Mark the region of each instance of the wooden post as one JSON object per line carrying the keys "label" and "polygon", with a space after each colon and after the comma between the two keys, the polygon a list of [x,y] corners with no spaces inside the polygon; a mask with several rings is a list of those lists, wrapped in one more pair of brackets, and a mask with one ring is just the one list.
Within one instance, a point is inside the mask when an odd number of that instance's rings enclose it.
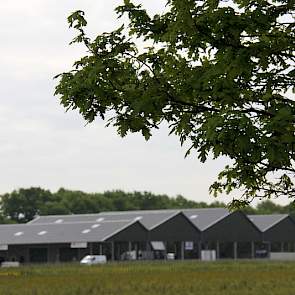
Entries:
{"label": "wooden post", "polygon": [[254,259],[255,257],[255,245],[254,241],[251,241],[251,258]]}
{"label": "wooden post", "polygon": [[198,254],[199,258],[198,256],[199,260],[201,260],[201,255],[202,247],[202,243],[200,240],[198,243]]}
{"label": "wooden post", "polygon": [[281,252],[284,252],[284,242],[281,242]]}
{"label": "wooden post", "polygon": [[48,243],[47,248],[47,263],[51,262],[50,261],[50,246]]}
{"label": "wooden post", "polygon": [[138,258],[138,242],[135,242],[134,247],[136,255],[136,261]]}
{"label": "wooden post", "polygon": [[119,242],[117,245],[117,253],[115,252],[116,255],[115,255],[117,258],[117,260],[121,260],[121,254],[120,256],[121,250],[121,245]]}
{"label": "wooden post", "polygon": [[220,246],[219,241],[216,241],[216,259],[219,259],[220,257]]}
{"label": "wooden post", "polygon": [[165,247],[164,254],[164,260],[167,260],[167,242],[163,242]]}
{"label": "wooden post", "polygon": [[181,260],[184,260],[184,255],[185,247],[184,249],[185,244],[184,246],[184,241],[181,241]]}
{"label": "wooden post", "polygon": [[114,261],[115,259],[115,247],[113,246],[115,246],[114,242],[111,242],[111,260]]}
{"label": "wooden post", "polygon": [[234,249],[234,259],[237,259],[238,257],[238,245],[236,241],[233,243],[233,249],[234,247],[233,251]]}

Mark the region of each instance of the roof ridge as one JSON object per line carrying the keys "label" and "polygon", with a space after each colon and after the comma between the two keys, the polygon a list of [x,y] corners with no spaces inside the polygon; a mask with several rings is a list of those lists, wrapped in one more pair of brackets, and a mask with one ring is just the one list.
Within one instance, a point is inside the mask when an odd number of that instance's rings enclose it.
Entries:
{"label": "roof ridge", "polygon": [[282,216],[280,219],[276,221],[272,224],[264,229],[263,231],[265,231],[271,228],[283,220],[289,216],[290,215],[284,215],[286,216]]}
{"label": "roof ridge", "polygon": [[117,211],[103,211],[95,213],[89,213],[67,214],[39,215],[27,223],[32,223],[37,220],[41,218],[60,218],[64,217],[64,218],[68,217],[77,216],[90,216],[112,214],[128,214],[135,213],[133,214],[140,213],[138,214],[147,213],[157,213],[174,212],[178,211],[199,210],[218,210],[222,209],[227,210],[226,208],[219,207],[216,207],[212,208],[180,208],[160,209],[135,210]]}
{"label": "roof ridge", "polygon": [[177,216],[177,215],[182,213],[181,211],[178,211],[174,212],[174,213],[163,220],[162,220],[158,223],[155,225],[154,225],[150,228],[148,229],[151,230],[152,230],[162,224],[166,222],[167,221],[168,221],[175,216]]}
{"label": "roof ridge", "polygon": [[[257,215],[253,214],[255,215],[247,215],[247,216],[253,224],[254,224],[258,227],[259,227],[262,232],[264,232],[268,230],[286,218],[291,216],[288,214],[263,214]],[[255,217],[262,218],[278,217],[278,219],[277,219],[265,227],[262,227],[255,224]],[[256,218],[256,222],[258,221]]]}
{"label": "roof ridge", "polygon": [[252,217],[264,217],[268,216],[266,217],[279,216],[289,216],[289,214],[285,213],[281,214],[247,214],[247,216]]}
{"label": "roof ridge", "polygon": [[0,224],[0,230],[2,226],[3,227],[9,227],[18,226],[22,227],[41,226],[46,226],[50,225],[57,226],[57,227],[63,225],[83,224],[93,224],[112,223],[118,223],[135,221],[137,220],[133,219],[128,219],[122,220],[124,219],[121,219],[117,220],[112,220],[94,221],[96,220],[90,221],[74,221],[58,223],[35,223],[27,224],[29,223],[11,224]]}
{"label": "roof ridge", "polygon": [[227,213],[217,219],[216,220],[212,222],[208,225],[202,229],[199,230],[204,231],[206,230],[215,224],[222,220],[226,217],[232,214],[233,213],[228,212]]}

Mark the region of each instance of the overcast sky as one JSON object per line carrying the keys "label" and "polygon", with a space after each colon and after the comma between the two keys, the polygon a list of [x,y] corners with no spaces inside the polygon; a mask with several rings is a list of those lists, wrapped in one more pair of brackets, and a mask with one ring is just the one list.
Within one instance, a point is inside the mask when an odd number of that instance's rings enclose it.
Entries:
{"label": "overcast sky", "polygon": [[[0,194],[23,187],[38,186],[55,191],[60,187],[91,192],[101,192],[107,190],[122,189],[128,191],[137,190],[168,194],[172,196],[180,194],[192,200],[212,202],[214,198],[209,196],[208,188],[226,163],[225,159],[201,164],[195,156],[184,159],[185,149],[181,148],[177,137],[168,136],[168,131],[164,128],[154,134],[148,143],[140,135],[132,135],[121,139],[113,128],[104,128],[104,123],[99,121],[85,127],[85,123],[76,112],[66,113],[53,94],[56,81],[53,81],[53,76],[69,69],[72,63],[84,53],[80,48],[68,45],[75,33],[68,29],[66,18],[71,12],[80,9],[85,11],[89,23],[88,32],[93,35],[112,30],[118,26],[114,9],[122,1],[108,0],[95,1],[91,0],[29,0],[25,1],[1,0],[0,5],[1,16],[0,21],[0,64],[1,68],[0,75],[1,80],[0,95],[0,159],[1,163]],[[163,1],[155,0],[142,1],[151,11],[163,10]]]}

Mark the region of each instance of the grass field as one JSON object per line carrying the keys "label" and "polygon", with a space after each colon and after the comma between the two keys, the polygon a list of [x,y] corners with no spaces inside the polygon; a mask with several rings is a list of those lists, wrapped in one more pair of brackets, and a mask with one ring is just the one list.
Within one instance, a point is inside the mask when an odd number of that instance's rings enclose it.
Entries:
{"label": "grass field", "polygon": [[189,295],[198,294],[203,295],[212,294],[265,294],[270,295],[274,294],[295,295],[295,263],[258,261],[254,262],[247,261],[203,263],[195,261],[187,262],[130,263],[112,264],[101,266],[57,265],[37,266],[27,266],[16,269],[0,269],[0,294],[11,295],[26,295],[30,294],[35,295],[125,295],[143,295]]}

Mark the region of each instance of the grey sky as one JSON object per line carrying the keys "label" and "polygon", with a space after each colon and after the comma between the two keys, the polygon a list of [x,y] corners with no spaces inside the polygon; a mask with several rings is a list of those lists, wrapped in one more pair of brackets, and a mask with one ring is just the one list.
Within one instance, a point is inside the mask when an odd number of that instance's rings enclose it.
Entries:
{"label": "grey sky", "polygon": [[[88,32],[93,35],[100,32],[112,30],[117,27],[116,16],[113,10],[122,1],[106,0],[95,1],[91,0],[29,0],[25,1],[1,0],[0,37],[1,42],[0,51],[1,78],[0,97],[0,161],[1,165],[0,194],[22,187],[39,186],[55,191],[60,187],[83,190],[91,192],[116,189],[133,190],[144,190],[172,195],[180,194],[198,201],[214,201],[213,197],[209,197],[208,188],[226,161],[222,160],[201,164],[194,156],[184,159],[185,150],[180,147],[177,137],[167,136],[167,130],[163,128],[147,143],[140,135],[132,135],[121,139],[112,128],[104,128],[104,122],[99,122],[87,126],[76,112],[66,113],[53,95],[55,83],[52,78],[56,74],[69,69],[73,61],[83,54],[80,48],[68,45],[75,33],[68,29],[66,18],[74,10],[81,9],[85,11],[89,24]],[[164,1],[152,0],[143,1],[151,10],[163,9]]]}

